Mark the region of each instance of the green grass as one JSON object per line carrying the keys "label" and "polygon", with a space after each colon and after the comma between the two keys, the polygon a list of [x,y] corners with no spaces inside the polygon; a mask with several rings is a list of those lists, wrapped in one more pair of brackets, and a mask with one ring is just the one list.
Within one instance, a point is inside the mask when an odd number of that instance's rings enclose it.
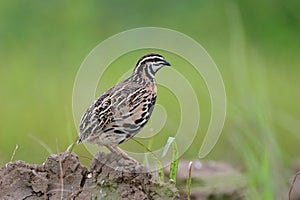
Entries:
{"label": "green grass", "polygon": [[176,185],[178,165],[179,159],[178,153],[178,149],[177,145],[176,140],[173,140],[172,145],[171,143],[172,147],[172,161],[170,167],[170,173],[169,177],[174,183],[174,185]]}

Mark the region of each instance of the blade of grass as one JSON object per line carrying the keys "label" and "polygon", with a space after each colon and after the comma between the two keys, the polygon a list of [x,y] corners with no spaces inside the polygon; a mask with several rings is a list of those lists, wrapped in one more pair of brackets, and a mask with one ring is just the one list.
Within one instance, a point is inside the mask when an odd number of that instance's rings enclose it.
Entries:
{"label": "blade of grass", "polygon": [[177,145],[176,140],[173,140],[172,145],[172,162],[170,166],[170,173],[169,177],[174,183],[175,186],[176,184],[178,165],[178,149]]}
{"label": "blade of grass", "polygon": [[75,140],[73,143],[69,145],[66,151],[71,152],[72,152],[75,145],[77,144]]}
{"label": "blade of grass", "polygon": [[[145,151],[145,154],[143,155],[145,155],[143,163],[147,166],[149,167],[150,164],[149,163],[148,156],[147,158],[147,154]],[[150,139],[148,142],[148,149],[151,149],[152,147],[152,141],[154,140]]]}
{"label": "blade of grass", "polygon": [[53,154],[53,152],[51,148],[46,144],[45,143],[34,136],[30,134],[29,136],[43,147],[49,154]]}
{"label": "blade of grass", "polygon": [[151,154],[154,158],[156,161],[158,165],[158,173],[159,179],[160,181],[164,181],[164,177],[163,166],[157,155],[154,154],[151,150],[152,149],[150,149],[142,143],[134,138],[131,139],[136,142],[144,148],[145,148],[145,150]]}
{"label": "blade of grass", "polygon": [[173,137],[169,137],[165,146],[163,150],[161,158],[162,157],[164,157],[167,153],[171,145],[175,138]]}
{"label": "blade of grass", "polygon": [[18,144],[16,144],[15,148],[11,157],[10,162],[12,162],[16,152],[18,148]]}

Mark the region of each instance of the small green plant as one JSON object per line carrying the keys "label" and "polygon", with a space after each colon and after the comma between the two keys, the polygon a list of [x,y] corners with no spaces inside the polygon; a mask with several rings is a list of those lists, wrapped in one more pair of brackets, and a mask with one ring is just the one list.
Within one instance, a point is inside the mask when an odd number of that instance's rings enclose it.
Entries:
{"label": "small green plant", "polygon": [[176,184],[176,179],[178,167],[178,149],[177,145],[176,140],[173,140],[172,143],[172,162],[170,166],[170,173],[169,177],[174,183],[175,186]]}

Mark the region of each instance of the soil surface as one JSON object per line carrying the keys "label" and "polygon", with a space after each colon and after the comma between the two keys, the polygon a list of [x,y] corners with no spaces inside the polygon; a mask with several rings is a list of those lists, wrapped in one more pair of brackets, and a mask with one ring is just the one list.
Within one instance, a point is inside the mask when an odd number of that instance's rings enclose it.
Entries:
{"label": "soil surface", "polygon": [[[42,165],[32,164],[28,164],[22,161],[11,162],[0,168],[0,200],[21,199],[27,200],[44,199],[56,200],[59,199],[118,199],[138,200],[159,199],[165,200],[172,199],[187,199],[187,194],[186,183],[189,161],[180,161],[177,173],[177,186],[179,190],[172,184],[167,179],[163,182],[157,180],[157,173],[150,170],[146,167],[131,160],[126,159],[117,154],[100,152],[95,155],[89,170],[79,162],[77,155],[69,152],[62,153],[50,155]],[[244,176],[239,172],[230,166],[221,162],[208,161],[204,162],[194,159],[192,167],[191,200],[224,199],[229,199],[240,200],[245,198],[247,182]],[[169,170],[165,169],[165,177],[168,177]],[[293,194],[298,193],[293,190]]]}
{"label": "soil surface", "polygon": [[115,154],[97,153],[92,161],[90,171],[79,162],[78,158],[75,154],[68,152],[50,155],[42,165],[28,164],[22,161],[11,162],[0,168],[0,200],[21,199],[31,200],[38,199],[116,199],[179,199],[179,195],[178,191],[173,185],[158,181],[153,178],[152,174],[148,172],[147,168],[130,160],[125,159],[119,155]]}

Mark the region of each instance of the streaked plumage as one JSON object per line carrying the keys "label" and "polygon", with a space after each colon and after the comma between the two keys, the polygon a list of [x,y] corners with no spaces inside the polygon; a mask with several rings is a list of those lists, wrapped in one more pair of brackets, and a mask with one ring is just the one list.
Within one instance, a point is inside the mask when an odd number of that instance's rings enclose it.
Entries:
{"label": "streaked plumage", "polygon": [[162,67],[166,65],[171,66],[160,54],[147,54],[139,59],[130,77],[113,87],[104,93],[90,106],[82,117],[80,124],[80,134],[78,139],[78,143],[86,141],[92,144],[97,144],[101,146],[107,146],[110,150],[114,151],[117,145],[126,141],[136,135],[147,122],[151,115],[156,101],[156,92],[155,73]]}

